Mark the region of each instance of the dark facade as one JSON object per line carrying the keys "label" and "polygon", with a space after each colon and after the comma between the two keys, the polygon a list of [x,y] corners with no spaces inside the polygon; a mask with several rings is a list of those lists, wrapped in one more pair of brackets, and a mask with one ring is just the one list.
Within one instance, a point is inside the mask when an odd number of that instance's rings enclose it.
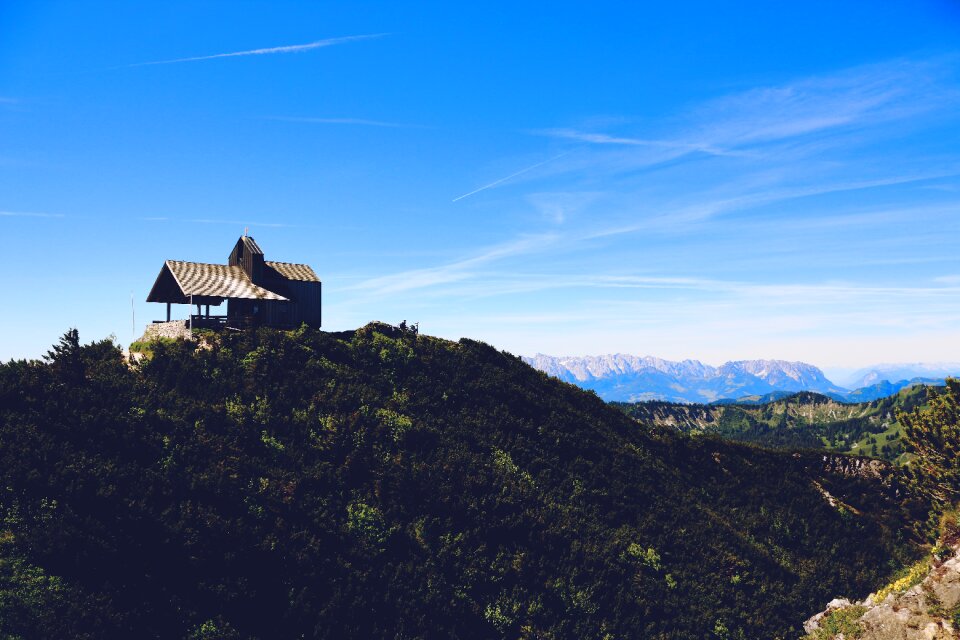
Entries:
{"label": "dark facade", "polygon": [[[167,320],[170,319],[170,304],[191,304],[197,307],[197,313],[190,316],[193,327],[227,326],[237,328],[264,326],[279,328],[295,328],[305,323],[318,328],[321,324],[321,282],[311,267],[305,264],[265,261],[263,252],[253,238],[245,235],[238,240],[230,254],[226,265],[166,260],[146,301],[167,303]],[[211,315],[210,306],[218,307],[227,302],[225,315]]]}

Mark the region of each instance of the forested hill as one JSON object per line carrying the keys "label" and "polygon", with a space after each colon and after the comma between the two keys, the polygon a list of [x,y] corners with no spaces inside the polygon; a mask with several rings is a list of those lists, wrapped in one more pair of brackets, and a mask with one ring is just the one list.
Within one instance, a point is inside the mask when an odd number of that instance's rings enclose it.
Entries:
{"label": "forested hill", "polygon": [[349,333],[259,331],[210,337],[203,343],[154,344],[152,357],[131,369],[110,341],[83,345],[71,331],[44,361],[0,364],[0,638],[796,638],[803,620],[836,594],[867,594],[907,554],[902,513],[891,477],[862,477],[815,454],[776,452],[658,429],[647,430],[591,394],[538,372],[512,356],[475,341],[447,342],[377,324]]}
{"label": "forested hill", "polygon": [[643,424],[675,429],[689,433],[707,433],[733,440],[789,449],[806,448],[823,448],[842,452],[862,454],[891,461],[898,461],[904,453],[901,427],[897,419],[897,411],[911,411],[925,402],[928,394],[927,388],[921,385],[902,388],[891,396],[860,403],[845,403],[817,393],[802,392],[760,403],[685,404],[654,401],[612,404]]}

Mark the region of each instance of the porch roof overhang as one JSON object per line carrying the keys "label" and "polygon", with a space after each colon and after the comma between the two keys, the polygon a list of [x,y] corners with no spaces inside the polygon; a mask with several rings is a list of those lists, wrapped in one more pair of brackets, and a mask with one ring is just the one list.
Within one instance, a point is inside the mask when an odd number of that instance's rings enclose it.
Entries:
{"label": "porch roof overhang", "polygon": [[224,299],[242,299],[288,301],[286,297],[255,284],[251,281],[241,266],[235,266],[166,260],[147,298],[148,302],[187,304],[191,303],[191,296],[194,304],[220,305]]}

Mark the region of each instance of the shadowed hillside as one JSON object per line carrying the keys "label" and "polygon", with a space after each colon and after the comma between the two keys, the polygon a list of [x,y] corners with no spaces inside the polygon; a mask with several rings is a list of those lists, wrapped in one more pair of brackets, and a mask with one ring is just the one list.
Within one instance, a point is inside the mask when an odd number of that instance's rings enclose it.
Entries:
{"label": "shadowed hillside", "polygon": [[212,336],[204,343],[153,343],[152,356],[131,369],[111,342],[82,345],[71,331],[43,362],[9,362],[0,369],[0,638],[795,638],[814,606],[840,593],[865,594],[908,556],[903,513],[887,466],[871,474],[850,473],[861,463],[825,465],[821,454],[777,452],[659,429],[646,430],[598,397],[540,373],[514,357],[465,338],[455,343],[375,324],[350,333],[263,331]]}

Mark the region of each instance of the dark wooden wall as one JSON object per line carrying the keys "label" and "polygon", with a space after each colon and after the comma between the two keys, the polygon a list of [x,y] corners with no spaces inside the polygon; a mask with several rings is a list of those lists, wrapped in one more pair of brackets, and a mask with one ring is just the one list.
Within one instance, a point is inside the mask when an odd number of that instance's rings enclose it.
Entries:
{"label": "dark wooden wall", "polygon": [[321,326],[321,282],[285,281],[283,287],[285,296],[290,298],[290,302],[278,301],[232,299],[228,300],[228,323],[240,329],[249,326],[266,326],[280,328],[295,328],[304,323],[317,327]]}

